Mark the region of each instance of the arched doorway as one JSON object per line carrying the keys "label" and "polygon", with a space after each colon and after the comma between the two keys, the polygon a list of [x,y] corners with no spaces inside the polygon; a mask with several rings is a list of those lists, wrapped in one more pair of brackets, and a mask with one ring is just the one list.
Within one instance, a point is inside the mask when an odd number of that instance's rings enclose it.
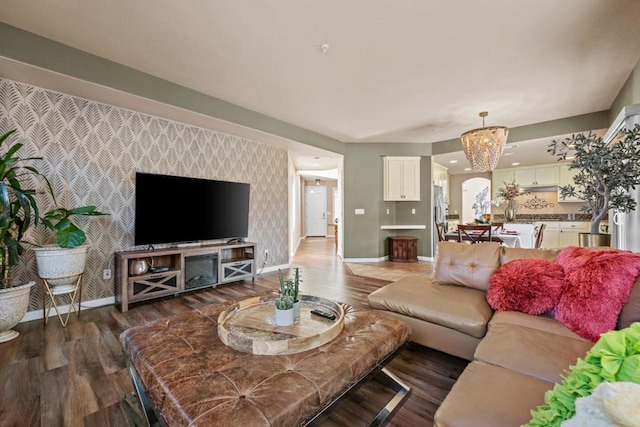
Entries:
{"label": "arched doorway", "polygon": [[475,177],[467,180],[462,183],[462,204],[461,223],[472,223],[476,216],[473,207],[477,195],[486,188],[491,188],[491,181],[486,178]]}

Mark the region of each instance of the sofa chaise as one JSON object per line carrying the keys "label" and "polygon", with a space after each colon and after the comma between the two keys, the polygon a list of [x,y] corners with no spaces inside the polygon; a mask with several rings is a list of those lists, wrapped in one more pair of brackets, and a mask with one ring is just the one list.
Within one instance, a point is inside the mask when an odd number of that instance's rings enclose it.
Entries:
{"label": "sofa chaise", "polygon": [[[471,361],[435,414],[435,426],[440,427],[520,426],[531,419],[531,410],[544,403],[544,393],[563,379],[561,375],[593,346],[593,342],[578,335],[561,323],[548,315],[532,315],[514,311],[494,311],[487,301],[490,278],[500,266],[512,260],[529,259],[555,260],[559,252],[539,249],[505,248],[496,243],[486,243],[471,245],[452,242],[440,242],[437,247],[433,279],[423,276],[409,276],[387,285],[369,295],[368,302],[371,308],[406,322],[412,327],[412,341]],[[619,315],[617,327],[624,328],[640,320],[640,278],[636,278],[627,301]]]}

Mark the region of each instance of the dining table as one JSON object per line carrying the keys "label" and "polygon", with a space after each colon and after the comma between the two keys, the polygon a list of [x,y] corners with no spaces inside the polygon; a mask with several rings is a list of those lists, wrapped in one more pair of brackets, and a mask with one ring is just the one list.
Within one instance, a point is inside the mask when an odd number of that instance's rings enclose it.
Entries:
{"label": "dining table", "polygon": [[[507,231],[503,232],[492,233],[491,240],[500,243],[504,246],[514,248],[521,248],[520,233],[518,232],[510,232]],[[458,234],[456,230],[452,232],[447,232],[444,237],[448,241],[458,241]],[[462,234],[462,241],[472,241],[469,237]]]}

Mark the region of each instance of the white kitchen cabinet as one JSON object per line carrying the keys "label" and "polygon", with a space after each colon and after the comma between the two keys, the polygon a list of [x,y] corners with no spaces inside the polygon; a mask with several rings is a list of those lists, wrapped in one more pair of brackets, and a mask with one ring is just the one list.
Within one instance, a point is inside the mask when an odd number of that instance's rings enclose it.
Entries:
{"label": "white kitchen cabinet", "polygon": [[588,232],[590,223],[588,222],[559,222],[559,247],[564,248],[570,246],[579,246],[579,233]]}
{"label": "white kitchen cabinet", "polygon": [[386,156],[384,159],[384,201],[420,201],[420,157],[406,157]]}
{"label": "white kitchen cabinet", "polygon": [[[573,185],[575,188],[576,186],[572,178],[579,172],[577,169],[569,169],[567,164],[561,164],[559,167],[559,186]],[[558,202],[585,202],[577,198],[568,197],[563,199],[560,194],[560,190],[558,187]],[[577,187],[578,189],[581,187]]]}
{"label": "white kitchen cabinet", "polygon": [[[570,246],[579,246],[579,233],[585,232],[589,232],[589,222],[577,222],[569,221],[567,222],[544,222],[546,225],[543,236],[543,239],[541,247],[547,249],[561,249]],[[542,223],[536,223],[537,226]]]}
{"label": "white kitchen cabinet", "polygon": [[551,166],[543,166],[532,168],[523,168],[514,170],[514,181],[521,186],[557,186],[559,181],[558,174],[558,165],[553,165]]}
{"label": "white kitchen cabinet", "polygon": [[[546,249],[557,249],[560,247],[559,240],[559,236],[560,232],[559,227],[559,223],[555,222],[545,222],[546,227],[543,233],[543,239],[541,244],[541,248]],[[542,222],[536,223],[536,227],[542,224]]]}

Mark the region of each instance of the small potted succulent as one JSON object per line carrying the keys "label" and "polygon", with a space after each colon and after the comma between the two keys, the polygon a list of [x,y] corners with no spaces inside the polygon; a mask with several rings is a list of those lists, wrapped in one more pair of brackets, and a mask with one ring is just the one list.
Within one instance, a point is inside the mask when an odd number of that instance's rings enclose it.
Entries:
{"label": "small potted succulent", "polygon": [[288,295],[292,297],[294,302],[294,316],[296,319],[300,317],[300,302],[298,298],[299,286],[300,281],[299,268],[294,268],[294,277],[284,280],[281,270],[278,270],[281,292],[282,295]]}
{"label": "small potted succulent", "polygon": [[274,303],[276,307],[275,314],[275,320],[276,326],[289,326],[293,324],[295,320],[293,306],[294,308],[294,298],[288,295],[283,295],[280,297],[275,299]]}

